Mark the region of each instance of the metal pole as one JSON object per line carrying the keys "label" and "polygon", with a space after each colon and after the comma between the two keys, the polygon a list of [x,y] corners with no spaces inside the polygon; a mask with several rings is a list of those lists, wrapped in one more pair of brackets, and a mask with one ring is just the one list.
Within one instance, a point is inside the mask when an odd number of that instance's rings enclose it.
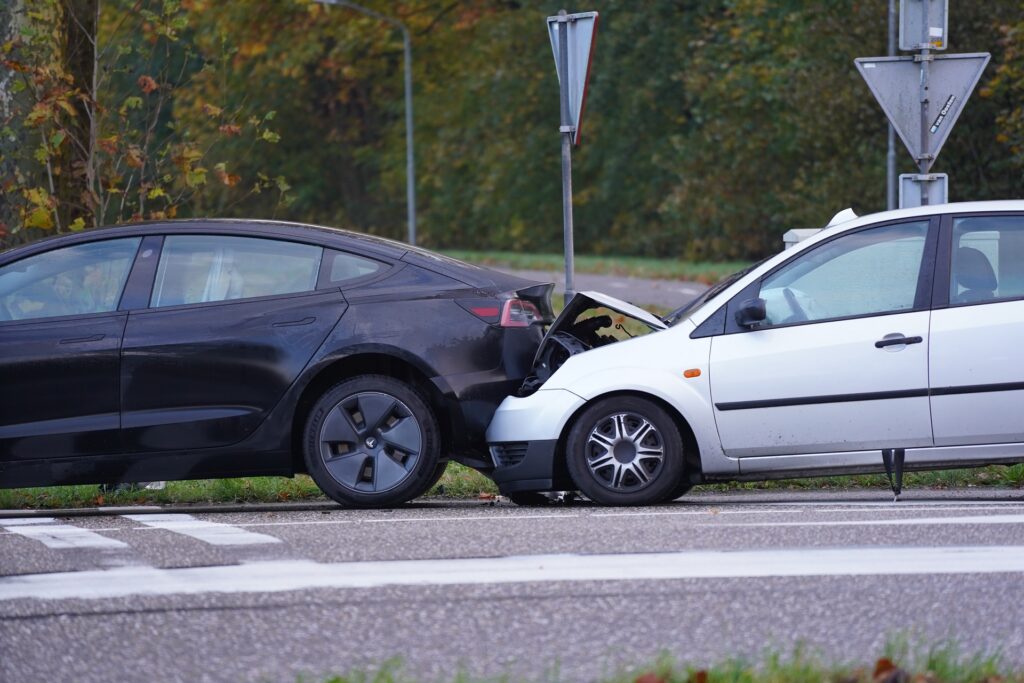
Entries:
{"label": "metal pole", "polygon": [[574,260],[571,151],[573,140],[573,131],[570,114],[568,84],[568,17],[564,9],[558,13],[559,59],[560,119],[562,173],[563,219],[565,262],[565,304],[569,303],[575,294],[574,283]]}
{"label": "metal pole", "polygon": [[[887,157],[886,163],[887,173],[887,209],[892,210],[898,208],[898,187],[896,143],[896,134],[894,126],[889,122],[888,126]],[[895,56],[897,51],[897,17],[898,17],[896,0],[889,0],[888,15],[888,56]]]}
{"label": "metal pole", "polygon": [[[921,66],[920,94],[921,128],[921,143],[922,157],[918,160],[919,166],[919,173],[923,176],[929,173],[932,160],[929,157],[929,84],[931,55],[928,48],[929,42],[929,0],[922,0],[922,10],[923,14],[920,62]],[[921,204],[929,205],[928,186],[922,178],[921,191]]]}
{"label": "metal pole", "polygon": [[401,23],[404,46],[404,78],[407,161],[407,207],[408,241],[411,245],[416,245],[417,239],[415,172],[413,108],[412,69],[412,56],[411,41],[408,29]]}
{"label": "metal pole", "polygon": [[404,52],[404,76],[407,164],[407,206],[408,240],[411,245],[416,245],[416,204],[414,138],[412,75],[412,55],[410,34],[405,24],[399,20],[346,0],[314,0],[322,4],[341,6],[355,10],[394,26],[402,32]]}

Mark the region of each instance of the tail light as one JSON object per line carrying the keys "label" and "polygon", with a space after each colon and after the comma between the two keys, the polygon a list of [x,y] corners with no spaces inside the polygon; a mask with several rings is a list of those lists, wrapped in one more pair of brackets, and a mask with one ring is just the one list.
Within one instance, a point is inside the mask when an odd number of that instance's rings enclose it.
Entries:
{"label": "tail light", "polygon": [[500,327],[528,327],[533,324],[543,322],[543,319],[540,312],[536,306],[530,302],[519,299],[509,299],[504,301],[501,314],[500,323]]}
{"label": "tail light", "polygon": [[478,318],[490,324],[497,324],[503,327],[518,328],[546,322],[539,310],[533,303],[516,298],[502,300],[484,299],[457,300],[458,304]]}

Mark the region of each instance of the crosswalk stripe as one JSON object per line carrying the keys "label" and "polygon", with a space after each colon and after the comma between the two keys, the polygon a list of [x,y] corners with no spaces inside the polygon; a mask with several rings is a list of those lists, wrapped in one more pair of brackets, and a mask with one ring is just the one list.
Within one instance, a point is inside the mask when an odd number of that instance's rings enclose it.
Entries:
{"label": "crosswalk stripe", "polygon": [[93,548],[123,548],[128,546],[121,541],[103,536],[90,530],[56,522],[53,518],[17,518],[3,520],[2,525],[5,531],[37,541],[52,549]]}
{"label": "crosswalk stripe", "polygon": [[215,546],[235,546],[280,543],[280,539],[264,534],[247,531],[238,527],[226,524],[199,520],[188,514],[146,514],[142,515],[123,515],[126,518],[154,528],[162,529],[187,536]]}

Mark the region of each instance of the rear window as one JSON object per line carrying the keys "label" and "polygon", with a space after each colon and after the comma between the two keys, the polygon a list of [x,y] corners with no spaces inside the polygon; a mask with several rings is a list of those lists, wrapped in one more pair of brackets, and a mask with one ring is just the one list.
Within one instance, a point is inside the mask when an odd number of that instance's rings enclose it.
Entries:
{"label": "rear window", "polygon": [[372,275],[381,271],[386,265],[378,261],[344,252],[328,251],[325,255],[325,262],[324,266],[325,276],[322,286],[338,285]]}

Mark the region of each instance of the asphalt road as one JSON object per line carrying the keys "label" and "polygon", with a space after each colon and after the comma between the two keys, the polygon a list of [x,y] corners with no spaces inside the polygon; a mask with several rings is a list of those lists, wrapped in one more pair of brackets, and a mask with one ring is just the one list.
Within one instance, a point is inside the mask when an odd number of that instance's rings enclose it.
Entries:
{"label": "asphalt road", "polygon": [[767,647],[789,652],[799,640],[829,659],[873,661],[889,637],[902,634],[927,643],[952,638],[968,652],[1000,650],[1010,663],[1024,666],[1024,492],[969,489],[958,492],[909,491],[896,505],[885,492],[771,492],[693,496],[656,508],[613,509],[582,505],[526,509],[503,503],[429,501],[389,511],[291,511],[63,517],[0,518],[0,681],[297,681],[311,681],[401,657],[407,674],[423,680],[451,680],[456,672],[523,679],[593,680],[668,652],[686,661],[705,664],[736,656],[756,657]]}

